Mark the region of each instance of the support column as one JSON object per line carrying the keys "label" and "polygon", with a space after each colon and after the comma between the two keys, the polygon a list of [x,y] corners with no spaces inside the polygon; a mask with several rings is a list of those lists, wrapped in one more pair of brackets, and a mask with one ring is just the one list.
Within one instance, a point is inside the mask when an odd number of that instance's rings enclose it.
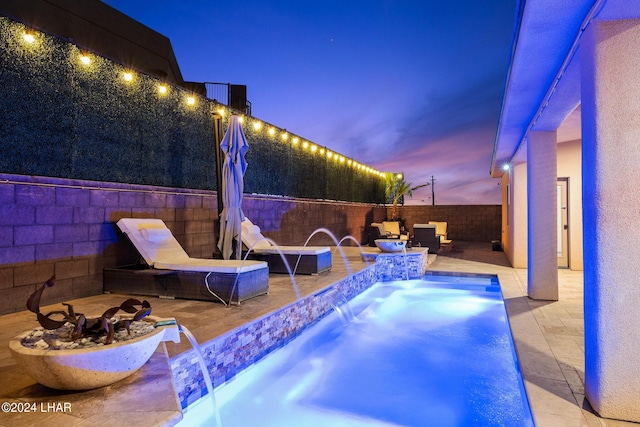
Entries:
{"label": "support column", "polygon": [[527,143],[527,179],[528,199],[527,203],[528,213],[528,293],[531,298],[542,300],[558,300],[557,249],[557,183],[557,156],[556,152],[557,144],[556,132],[532,131],[529,135]]}
{"label": "support column", "polygon": [[604,417],[640,422],[640,260],[640,103],[640,76],[638,72],[640,53],[640,20],[626,20],[622,21],[594,21],[587,29],[580,47],[583,144],[583,201],[584,257],[585,337],[585,393],[594,410]]}
{"label": "support column", "polygon": [[515,268],[528,268],[527,256],[528,246],[528,239],[527,232],[528,228],[527,187],[527,163],[521,163],[513,166],[511,171],[512,197],[511,201],[512,203],[512,242],[513,247],[512,258],[512,266]]}

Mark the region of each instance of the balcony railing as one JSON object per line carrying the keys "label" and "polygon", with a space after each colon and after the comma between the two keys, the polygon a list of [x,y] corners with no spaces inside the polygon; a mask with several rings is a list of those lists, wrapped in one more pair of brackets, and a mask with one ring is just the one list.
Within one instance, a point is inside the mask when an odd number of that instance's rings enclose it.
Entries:
{"label": "balcony railing", "polygon": [[207,98],[240,111],[249,116],[251,116],[251,104],[247,99],[246,92],[246,85],[240,85],[225,83],[205,82],[206,92]]}

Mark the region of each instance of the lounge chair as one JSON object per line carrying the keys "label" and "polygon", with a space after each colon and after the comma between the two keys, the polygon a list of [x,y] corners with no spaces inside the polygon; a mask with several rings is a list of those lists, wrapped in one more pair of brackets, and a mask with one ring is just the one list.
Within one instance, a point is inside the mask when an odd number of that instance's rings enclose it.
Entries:
{"label": "lounge chair", "polygon": [[432,224],[414,224],[413,228],[412,247],[419,247],[428,248],[429,253],[438,253],[440,246],[440,237],[436,235],[436,225]]}
{"label": "lounge chair", "polygon": [[447,246],[451,245],[452,241],[452,240],[448,239],[447,228],[447,222],[429,221],[428,224],[437,226],[436,227],[436,235],[440,237],[440,241],[441,245],[447,245]]}
{"label": "lounge chair", "polygon": [[230,302],[239,303],[250,298],[268,293],[268,266],[266,262],[191,258],[184,250],[161,219],[144,219],[122,218],[116,224],[128,238],[139,253],[146,265],[128,266],[111,269],[104,269],[104,291],[119,292],[165,297]]}
{"label": "lounge chair", "polygon": [[384,221],[381,223],[371,223],[371,226],[369,228],[369,236],[368,240],[369,246],[375,247],[375,239],[393,239],[408,240],[409,236],[405,233],[401,233],[400,228],[400,222],[396,221]]}
{"label": "lounge chair", "polygon": [[408,240],[409,238],[408,233],[401,231],[400,226],[400,221],[382,221],[382,225],[386,233],[398,236],[400,240]]}
{"label": "lounge chair", "polygon": [[255,225],[246,217],[242,224],[242,229],[241,234],[242,242],[251,252],[256,259],[267,261],[270,273],[288,273],[285,263],[280,254],[281,251],[292,271],[295,269],[295,274],[308,274],[315,275],[332,269],[332,257],[330,248],[326,246],[274,246],[262,235],[259,227]]}

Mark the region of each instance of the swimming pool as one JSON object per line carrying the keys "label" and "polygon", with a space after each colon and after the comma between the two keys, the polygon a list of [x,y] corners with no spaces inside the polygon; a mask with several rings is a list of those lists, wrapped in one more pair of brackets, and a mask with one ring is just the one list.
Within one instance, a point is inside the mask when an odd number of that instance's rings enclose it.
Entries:
{"label": "swimming pool", "polygon": [[[348,303],[355,316],[347,326],[334,311],[290,343],[239,374],[233,380],[218,387],[215,394],[223,426],[438,426],[530,426],[534,425],[516,358],[504,304],[497,279],[491,276],[426,275],[422,280],[377,283]],[[215,425],[213,418],[203,421],[202,411],[212,411],[209,399],[189,408],[181,425]]]}

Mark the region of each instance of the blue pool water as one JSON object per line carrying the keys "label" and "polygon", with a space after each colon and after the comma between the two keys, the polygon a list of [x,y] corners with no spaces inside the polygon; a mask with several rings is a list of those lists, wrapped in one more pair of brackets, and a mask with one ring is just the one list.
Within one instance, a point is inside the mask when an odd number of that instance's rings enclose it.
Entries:
{"label": "blue pool water", "polygon": [[[276,351],[216,389],[215,395],[223,426],[421,426],[530,426],[534,425],[517,362],[503,300],[496,277],[430,275],[421,280],[378,283],[349,302],[355,317],[346,327],[335,312],[326,317],[283,348]],[[203,419],[202,411],[212,413],[210,400],[205,399],[188,410],[181,425],[215,425],[215,418]]]}

